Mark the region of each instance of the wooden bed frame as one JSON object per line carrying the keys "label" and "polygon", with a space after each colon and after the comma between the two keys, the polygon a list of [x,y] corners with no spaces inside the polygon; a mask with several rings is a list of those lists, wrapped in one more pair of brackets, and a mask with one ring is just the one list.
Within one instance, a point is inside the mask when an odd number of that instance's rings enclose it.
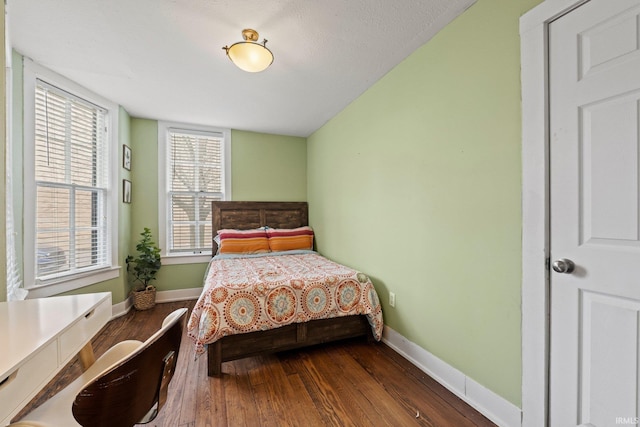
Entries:
{"label": "wooden bed frame", "polygon": [[[270,330],[226,336],[207,346],[208,376],[220,376],[222,362],[298,348],[344,339],[358,337],[366,337],[370,341],[374,341],[372,330],[365,315],[357,315],[326,319],[315,320],[304,323],[296,323]],[[248,229],[266,226],[274,228],[293,228],[308,225],[308,207],[306,202],[246,202],[225,201],[212,203],[212,216],[213,236],[221,229]],[[213,242],[213,254],[217,252],[217,245]]]}

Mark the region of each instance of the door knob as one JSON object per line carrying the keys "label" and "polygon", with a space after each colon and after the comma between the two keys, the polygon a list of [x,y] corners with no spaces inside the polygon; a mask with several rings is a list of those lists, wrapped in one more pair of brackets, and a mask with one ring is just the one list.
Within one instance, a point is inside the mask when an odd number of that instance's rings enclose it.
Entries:
{"label": "door knob", "polygon": [[561,258],[556,260],[552,263],[552,267],[555,272],[569,274],[573,272],[575,268],[575,264],[570,260],[565,258]]}

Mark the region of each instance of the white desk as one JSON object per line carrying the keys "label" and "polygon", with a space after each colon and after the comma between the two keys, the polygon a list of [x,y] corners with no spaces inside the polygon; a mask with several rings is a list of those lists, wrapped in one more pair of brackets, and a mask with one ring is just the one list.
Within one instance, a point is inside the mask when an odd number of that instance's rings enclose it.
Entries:
{"label": "white desk", "polygon": [[81,356],[82,363],[91,363],[93,355],[90,340],[110,319],[112,310],[111,292],[69,296],[65,296],[0,303],[0,426],[6,425],[74,356],[82,351]]}

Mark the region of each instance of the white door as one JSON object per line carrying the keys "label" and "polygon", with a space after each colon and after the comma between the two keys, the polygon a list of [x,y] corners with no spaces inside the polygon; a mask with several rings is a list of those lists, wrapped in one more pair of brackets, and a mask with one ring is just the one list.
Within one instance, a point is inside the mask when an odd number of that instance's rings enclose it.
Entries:
{"label": "white door", "polygon": [[[550,354],[550,426],[618,426],[638,423],[640,400],[640,151],[639,147],[640,107],[640,0],[592,0],[550,24],[549,41],[550,126],[551,262],[566,259],[576,264],[573,272],[550,271],[551,331]],[[562,271],[570,262],[557,262],[554,268]]]}

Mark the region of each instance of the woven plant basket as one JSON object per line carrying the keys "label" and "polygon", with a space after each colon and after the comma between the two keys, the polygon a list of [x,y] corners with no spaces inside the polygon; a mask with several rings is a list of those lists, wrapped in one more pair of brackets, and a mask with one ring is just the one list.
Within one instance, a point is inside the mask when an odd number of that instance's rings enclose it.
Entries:
{"label": "woven plant basket", "polygon": [[156,303],[156,288],[153,286],[148,286],[145,290],[133,292],[133,303],[134,307],[138,310],[146,310],[154,307]]}

